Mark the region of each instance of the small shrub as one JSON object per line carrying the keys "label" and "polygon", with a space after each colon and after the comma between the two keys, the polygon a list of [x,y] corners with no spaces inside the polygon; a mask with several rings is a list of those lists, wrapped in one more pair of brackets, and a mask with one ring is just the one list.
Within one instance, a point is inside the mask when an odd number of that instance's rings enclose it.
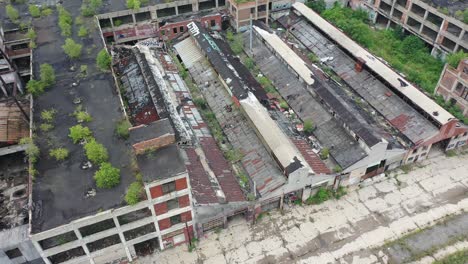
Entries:
{"label": "small shrub", "polygon": [[461,60],[465,58],[468,58],[468,53],[466,53],[461,50],[455,53],[449,54],[447,58],[447,63],[449,63],[452,67],[456,68]]}
{"label": "small shrub", "polygon": [[52,14],[53,12],[54,11],[50,8],[43,8],[45,9],[41,10],[41,16],[46,17]]}
{"label": "small shrub", "polygon": [[226,157],[229,161],[234,163],[239,161],[243,158],[244,154],[238,149],[233,149],[226,151],[225,155]]}
{"label": "small shrub", "polygon": [[115,131],[118,136],[123,139],[128,139],[129,135],[129,129],[131,126],[130,122],[125,119],[123,119],[117,123]]}
{"label": "small shrub", "polygon": [[58,23],[61,30],[61,32],[62,36],[69,37],[70,37],[72,32],[72,28],[73,20],[71,14],[62,6],[58,6],[57,8],[59,15]]}
{"label": "small shrub", "polygon": [[50,64],[45,63],[40,65],[40,77],[42,82],[48,87],[54,84],[56,79],[55,72],[53,68]]}
{"label": "small shrub", "polygon": [[282,109],[287,109],[285,110],[289,109],[289,107],[286,101],[282,100],[281,101],[279,105]]}
{"label": "small shrub", "polygon": [[140,8],[141,4],[140,0],[127,0],[127,8],[137,10]]}
{"label": "small shrub", "polygon": [[329,149],[327,148],[322,148],[322,150],[320,152],[320,158],[323,160],[327,159],[329,156]]}
{"label": "small shrub", "polygon": [[76,125],[72,127],[70,127],[69,132],[70,130],[69,136],[75,144],[79,142],[84,139],[86,140],[90,140],[92,138],[92,134],[91,130],[87,127],[83,127],[82,125]]}
{"label": "small shrub", "polygon": [[69,154],[69,151],[65,148],[57,148],[50,150],[49,155],[54,158],[58,161],[62,161],[68,158]]}
{"label": "small shrub", "polygon": [[100,164],[107,161],[108,159],[108,154],[107,150],[104,146],[93,139],[84,146],[87,158],[93,163],[96,164]]}
{"label": "small shrub", "polygon": [[315,11],[320,14],[321,13],[326,10],[326,4],[324,0],[317,0],[313,1],[307,1],[306,4],[307,6]]}
{"label": "small shrub", "polygon": [[36,162],[38,158],[40,153],[40,149],[37,147],[32,139],[33,138],[23,138],[18,142],[22,145],[28,145],[25,151],[26,155],[27,155],[28,159],[31,163],[35,163]]}
{"label": "small shrub", "polygon": [[342,186],[339,186],[337,190],[334,192],[333,193],[333,194],[335,198],[335,199],[339,199],[345,195],[347,194],[347,193],[346,189]]}
{"label": "small shrub", "polygon": [[80,26],[78,33],[78,36],[83,38],[88,36],[88,29],[84,26]]}
{"label": "small shrub", "polygon": [[305,133],[310,134],[312,133],[314,129],[313,122],[310,120],[306,120],[304,123],[303,130]]}
{"label": "small shrub", "polygon": [[244,173],[240,172],[242,173],[238,173],[238,175],[241,187],[246,188],[244,187],[248,186],[249,181],[248,176]]}
{"label": "small shrub", "polygon": [[308,56],[309,60],[314,63],[315,63],[319,62],[319,58],[313,53],[309,53]]}
{"label": "small shrub", "polygon": [[18,10],[14,8],[11,4],[8,4],[6,7],[6,13],[9,18],[12,22],[16,22],[19,18],[20,17],[19,14]]}
{"label": "small shrub", "polygon": [[120,182],[120,169],[113,167],[110,163],[106,162],[105,162],[100,165],[100,166],[99,170],[95,172],[94,178],[96,182],[97,187],[100,188],[111,188],[117,186]]}
{"label": "small shrub", "polygon": [[452,157],[457,156],[457,154],[455,150],[450,150],[446,151],[446,153],[447,157]]}
{"label": "small shrub", "polygon": [[321,187],[320,187],[316,194],[312,196],[311,196],[304,202],[307,204],[320,204],[328,200],[332,197],[332,191],[331,191],[328,189]]}
{"label": "small shrub", "polygon": [[81,56],[82,46],[81,44],[76,43],[73,39],[69,38],[67,38],[64,45],[63,44],[62,48],[69,58],[74,59],[78,58]]}
{"label": "small shrub", "polygon": [[247,58],[244,60],[244,64],[249,70],[253,70],[255,66],[254,60],[251,58]]}
{"label": "small shrub", "polygon": [[40,130],[43,132],[47,132],[51,131],[54,127],[52,124],[44,123],[40,125]]}
{"label": "small shrub", "polygon": [[128,189],[124,199],[125,199],[126,203],[130,205],[133,205],[139,202],[140,201],[143,190],[143,186],[142,183],[137,181],[138,182],[133,182],[129,187],[129,189]]}
{"label": "small shrub", "polygon": [[122,20],[118,20],[118,19],[114,21],[114,26],[117,27],[123,24]]}
{"label": "small shrub", "polygon": [[336,165],[333,169],[333,170],[335,173],[339,173],[342,172],[342,167],[340,165]]}
{"label": "small shrub", "polygon": [[194,104],[199,108],[202,110],[206,110],[207,109],[207,105],[205,100],[201,97],[197,97],[193,99]]}
{"label": "small shrub", "polygon": [[29,93],[35,97],[39,96],[40,95],[44,92],[46,86],[45,85],[42,81],[38,80],[30,79],[32,80],[29,80],[26,86],[28,93]]}
{"label": "small shrub", "polygon": [[96,60],[96,63],[99,69],[103,70],[101,71],[106,71],[110,68],[112,60],[111,56],[109,54],[105,48],[98,53]]}
{"label": "small shrub", "polygon": [[81,65],[80,68],[80,72],[82,76],[86,76],[88,71],[88,66],[86,65]]}
{"label": "small shrub", "polygon": [[41,12],[40,8],[36,5],[30,5],[28,6],[29,12],[30,13],[32,17],[37,18],[41,16]]}
{"label": "small shrub", "polygon": [[228,41],[229,42],[235,41],[234,40],[234,35],[232,30],[230,29],[229,28],[226,32],[226,38]]}
{"label": "small shrub", "polygon": [[44,122],[51,123],[54,121],[55,117],[55,116],[57,112],[55,109],[51,109],[49,110],[43,110],[41,113],[41,118]]}
{"label": "small shrub", "polygon": [[92,118],[90,114],[84,111],[76,111],[75,110],[74,115],[76,118],[78,123],[89,122],[93,121],[92,120]]}

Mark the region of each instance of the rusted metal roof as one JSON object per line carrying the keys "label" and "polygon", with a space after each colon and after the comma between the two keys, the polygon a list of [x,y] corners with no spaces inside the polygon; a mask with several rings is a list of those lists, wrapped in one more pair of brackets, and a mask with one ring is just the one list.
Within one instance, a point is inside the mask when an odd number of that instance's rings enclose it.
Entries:
{"label": "rusted metal roof", "polygon": [[[18,142],[21,138],[29,136],[29,126],[28,122],[15,102],[11,98],[11,100],[0,101],[0,142],[14,143]],[[29,100],[25,100],[20,103],[27,114],[29,111]]]}

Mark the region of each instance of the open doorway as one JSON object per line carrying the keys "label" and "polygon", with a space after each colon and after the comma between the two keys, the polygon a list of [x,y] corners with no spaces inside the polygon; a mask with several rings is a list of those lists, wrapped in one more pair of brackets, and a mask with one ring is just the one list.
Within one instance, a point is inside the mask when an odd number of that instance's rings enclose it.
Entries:
{"label": "open doorway", "polygon": [[152,254],[160,249],[159,243],[159,239],[157,237],[135,244],[134,246],[137,256],[146,256]]}

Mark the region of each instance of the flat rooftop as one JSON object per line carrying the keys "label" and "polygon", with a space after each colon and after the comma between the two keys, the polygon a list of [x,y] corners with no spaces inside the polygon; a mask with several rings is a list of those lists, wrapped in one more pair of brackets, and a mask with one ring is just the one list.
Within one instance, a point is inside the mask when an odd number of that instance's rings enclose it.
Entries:
{"label": "flat rooftop", "polygon": [[[54,67],[57,77],[57,84],[35,99],[34,119],[38,128],[41,124],[40,114],[42,110],[56,110],[56,116],[53,122],[54,128],[48,132],[38,129],[35,142],[41,151],[36,167],[38,172],[33,185],[32,233],[38,233],[70,222],[83,217],[95,214],[100,211],[118,207],[124,204],[124,196],[127,188],[135,179],[131,170],[131,149],[128,143],[118,138],[114,132],[117,122],[123,118],[123,114],[112,76],[107,73],[102,73],[96,68],[95,58],[100,49],[102,41],[97,31],[91,34],[90,41],[99,47],[89,54],[85,51],[77,65],[88,64],[88,77],[80,79],[79,86],[72,87],[72,83],[76,81],[77,72],[68,71],[72,64],[62,52],[58,52],[63,44],[63,39],[55,19],[44,19],[35,23],[38,46],[34,53],[36,63],[34,71],[38,75],[40,63],[49,63]],[[70,127],[77,124],[76,119],[71,115],[76,109],[78,100],[82,106],[93,118],[91,122],[84,124],[90,128],[96,140],[106,147],[109,155],[109,162],[114,166],[120,169],[121,177],[120,184],[112,189],[98,189],[95,184],[93,176],[97,168],[82,169],[82,164],[86,159],[82,145],[72,143],[68,136]],[[62,146],[70,151],[68,159],[62,162],[57,162],[49,156],[49,150]],[[74,15],[79,15],[79,8],[73,6],[76,2],[65,2],[66,8]]]}
{"label": "flat rooftop", "polygon": [[145,141],[156,138],[168,134],[173,134],[175,133],[171,123],[169,119],[165,118],[148,124],[149,125],[141,125],[131,128],[130,131],[129,141],[133,144],[139,143]]}
{"label": "flat rooftop", "polygon": [[174,176],[186,172],[185,163],[184,153],[180,150],[178,146],[174,144],[172,144],[153,151],[148,151],[147,153],[141,154],[137,156],[137,160],[138,166],[143,176],[143,180],[146,182],[151,182],[157,180],[161,180],[173,177]]}

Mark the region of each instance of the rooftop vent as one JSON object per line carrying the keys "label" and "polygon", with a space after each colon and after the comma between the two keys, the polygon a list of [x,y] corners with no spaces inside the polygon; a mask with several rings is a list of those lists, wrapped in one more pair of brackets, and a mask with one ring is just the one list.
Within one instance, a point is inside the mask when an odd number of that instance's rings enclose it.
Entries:
{"label": "rooftop vent", "polygon": [[439,115],[438,111],[434,111],[433,114],[434,116],[438,116]]}
{"label": "rooftop vent", "polygon": [[405,87],[409,85],[404,81],[402,79],[398,78],[398,80],[400,83],[401,87]]}

